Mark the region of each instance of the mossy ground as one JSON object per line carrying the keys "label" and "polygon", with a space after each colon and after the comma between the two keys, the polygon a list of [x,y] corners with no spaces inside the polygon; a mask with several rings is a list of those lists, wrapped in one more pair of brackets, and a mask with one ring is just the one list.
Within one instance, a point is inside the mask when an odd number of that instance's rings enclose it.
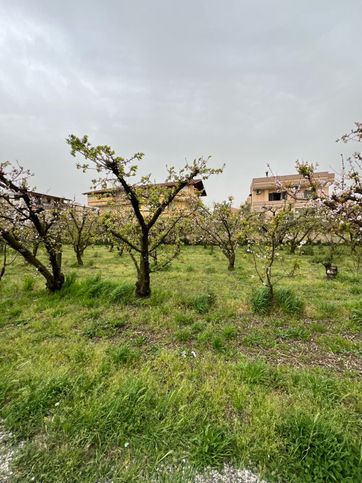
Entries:
{"label": "mossy ground", "polygon": [[[252,293],[259,288],[250,257],[240,249],[235,272],[228,272],[226,260],[219,251],[187,246],[168,270],[152,275],[152,297],[138,301],[133,294],[135,275],[131,260],[103,247],[94,247],[86,251],[84,268],[75,268],[73,252],[66,248],[64,269],[69,280],[60,294],[47,294],[42,282],[21,260],[9,268],[0,288],[0,415],[7,429],[24,443],[15,464],[18,481],[79,482],[183,481],[207,466],[217,467],[226,463],[252,469],[270,481],[362,481],[361,462],[362,284],[347,256],[341,256],[338,262],[340,274],[335,281],[326,281],[323,267],[316,263],[313,256],[300,256],[300,270],[294,278],[282,281],[279,286],[292,289],[305,304],[304,316],[281,313],[258,317],[251,312],[249,302]],[[73,271],[77,278],[68,277]]]}

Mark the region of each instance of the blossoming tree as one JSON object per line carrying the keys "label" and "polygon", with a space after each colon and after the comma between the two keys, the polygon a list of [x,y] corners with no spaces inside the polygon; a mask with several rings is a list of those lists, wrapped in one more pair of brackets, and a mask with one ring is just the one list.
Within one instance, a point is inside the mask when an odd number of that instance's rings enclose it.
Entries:
{"label": "blossoming tree", "polygon": [[83,266],[83,256],[86,248],[90,246],[95,239],[99,231],[98,229],[99,223],[99,216],[97,212],[87,207],[82,206],[72,205],[65,210],[65,224],[68,236],[76,256],[78,266]]}
{"label": "blossoming tree", "polygon": [[[325,193],[321,190],[317,179],[314,175],[315,171],[315,165],[308,163],[297,163],[297,171],[309,182],[313,195],[313,201],[315,206],[326,210],[326,215],[330,221],[330,226],[337,225],[336,235],[341,237],[351,248],[351,254],[356,263],[356,269],[359,270],[361,263],[362,237],[362,154],[356,151],[345,161],[342,157],[341,170],[331,193]],[[356,122],[354,127],[349,133],[342,136],[338,141],[346,143],[351,141],[362,142],[362,122]]]}
{"label": "blossoming tree", "polygon": [[[0,167],[0,237],[14,250],[18,253],[45,278],[47,289],[52,292],[59,290],[64,282],[64,276],[62,272],[62,217],[63,207],[62,203],[53,201],[45,208],[42,203],[33,193],[29,186],[30,172],[19,166],[13,166],[8,162],[1,162]],[[35,241],[41,241],[47,255],[47,263],[34,254],[31,248]]]}
{"label": "blossoming tree", "polygon": [[236,254],[237,248],[243,236],[243,210],[231,208],[233,199],[229,199],[220,203],[214,203],[212,210],[201,203],[195,214],[196,225],[201,239],[206,243],[220,248],[223,254],[228,259],[228,270],[233,271],[235,267]]}
{"label": "blossoming tree", "polygon": [[[92,146],[87,136],[80,138],[71,134],[67,139],[73,156],[80,154],[85,158],[86,162],[78,165],[84,172],[92,168],[102,175],[99,180],[94,180],[94,186],[107,187],[109,183],[119,188],[124,192],[128,207],[128,214],[129,223],[115,223],[110,227],[112,234],[126,245],[129,249],[134,261],[138,258],[136,265],[137,272],[136,295],[140,297],[147,297],[151,294],[150,278],[151,268],[150,257],[173,232],[177,224],[183,217],[182,212],[174,216],[167,216],[166,211],[170,211],[172,215],[172,202],[181,191],[185,187],[197,176],[206,180],[210,175],[220,172],[220,169],[210,169],[207,165],[207,160],[200,158],[187,165],[177,173],[174,167],[169,167],[166,182],[170,184],[166,186],[152,184],[150,176],[142,177],[139,185],[131,183],[131,179],[137,174],[138,164],[143,159],[143,153],[137,153],[128,159],[117,155],[111,147],[106,145]],[[164,226],[159,230],[161,219]],[[92,162],[90,166],[87,161]],[[158,232],[157,236],[153,235]]]}

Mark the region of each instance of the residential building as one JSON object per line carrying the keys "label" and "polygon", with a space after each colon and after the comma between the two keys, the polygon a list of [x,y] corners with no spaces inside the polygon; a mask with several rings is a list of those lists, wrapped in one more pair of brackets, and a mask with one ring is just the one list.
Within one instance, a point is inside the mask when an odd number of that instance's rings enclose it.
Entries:
{"label": "residential building", "polygon": [[[116,207],[123,207],[126,209],[131,205],[123,188],[118,187],[116,188],[108,188],[90,191],[82,194],[87,196],[88,207],[97,208],[102,211]],[[189,182],[176,196],[169,208],[172,209],[187,209],[193,201],[199,197],[207,196],[202,180],[196,179]],[[155,191],[157,196],[163,197],[165,190],[174,188],[177,183],[171,182],[153,184],[137,185],[136,188],[142,190],[141,199],[141,210],[145,213],[148,211],[147,198],[152,196]]]}
{"label": "residential building", "polygon": [[[41,193],[33,191],[28,191],[29,196],[30,196],[34,203],[38,204],[44,208],[53,208],[56,206],[70,206],[75,204],[73,201],[64,197],[56,196],[45,193]],[[15,194],[13,198],[20,198],[20,195]]]}
{"label": "residential building", "polygon": [[[271,208],[282,208],[286,204],[290,204],[296,210],[305,208],[312,194],[308,180],[299,174],[276,176],[269,176],[267,172],[265,177],[253,178],[250,188],[250,193],[247,202],[250,206],[251,211],[264,211]],[[334,182],[335,175],[326,171],[313,173],[319,187],[319,194],[329,194],[329,188]]]}

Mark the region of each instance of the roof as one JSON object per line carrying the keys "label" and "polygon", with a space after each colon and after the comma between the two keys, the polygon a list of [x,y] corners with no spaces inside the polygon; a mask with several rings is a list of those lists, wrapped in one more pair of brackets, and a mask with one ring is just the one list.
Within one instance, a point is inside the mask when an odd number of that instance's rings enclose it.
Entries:
{"label": "roof", "polygon": [[32,196],[40,198],[44,198],[43,197],[51,199],[57,201],[67,201],[71,202],[72,200],[69,199],[62,196],[58,196],[52,195],[45,193],[43,193],[32,191],[27,192]]}
{"label": "roof", "polygon": [[[257,178],[252,178],[251,188],[251,192],[255,188],[262,188],[275,187],[278,182],[287,185],[291,183],[296,183],[301,184],[308,183],[306,179],[302,175],[296,174],[290,175],[283,175],[269,176]],[[329,183],[334,183],[335,175],[326,171],[321,172],[315,172],[314,175],[315,178]]]}
{"label": "roof", "polygon": [[[89,191],[81,194],[85,195],[115,193],[125,190],[121,187],[110,187],[102,189]],[[188,186],[193,186],[200,192],[200,196],[207,196],[207,194],[201,179],[195,179],[188,182]],[[168,187],[172,188],[172,187],[176,186],[176,182],[163,182],[165,183],[142,184],[137,185],[136,183],[133,187],[142,188],[146,188],[151,186],[160,187]]]}

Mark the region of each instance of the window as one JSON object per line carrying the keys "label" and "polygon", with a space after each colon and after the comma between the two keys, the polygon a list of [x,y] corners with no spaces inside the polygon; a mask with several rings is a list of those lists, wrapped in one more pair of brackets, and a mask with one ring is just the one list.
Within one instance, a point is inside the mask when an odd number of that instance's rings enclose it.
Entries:
{"label": "window", "polygon": [[286,200],[287,198],[287,192],[272,192],[270,193],[269,194],[269,201],[277,201]]}
{"label": "window", "polygon": [[311,199],[313,195],[312,190],[310,189],[306,190],[304,192],[304,199]]}
{"label": "window", "polygon": [[262,190],[261,189],[257,189],[256,191],[256,195],[258,195],[262,194]]}

